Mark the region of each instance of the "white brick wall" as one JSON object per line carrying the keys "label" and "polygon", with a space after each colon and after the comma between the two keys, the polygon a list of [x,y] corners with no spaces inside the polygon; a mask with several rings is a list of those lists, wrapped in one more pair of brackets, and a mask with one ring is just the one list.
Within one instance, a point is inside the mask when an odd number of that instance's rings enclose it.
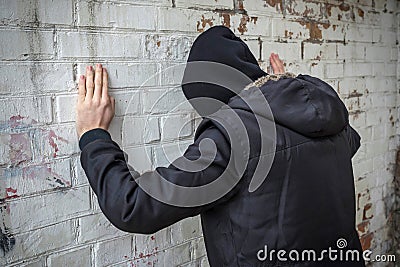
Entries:
{"label": "white brick wall", "polygon": [[397,0],[321,1],[206,0],[202,1],[166,0],[55,1],[51,0],[23,1],[0,0],[0,245],[0,266],[208,266],[199,217],[189,218],[149,236],[123,233],[110,224],[101,212],[80,165],[78,144],[74,127],[76,94],[76,77],[83,73],[86,65],[99,62],[109,69],[111,93],[117,100],[116,116],[110,128],[114,140],[123,146],[129,157],[129,161],[140,173],[167,164],[181,154],[190,143],[199,120],[179,89],[185,61],[196,36],[213,25],[225,24],[245,40],[264,68],[268,66],[267,60],[271,52],[280,53],[289,71],[315,75],[329,82],[337,91],[350,111],[350,122],[362,135],[362,146],[353,160],[356,183],[357,226],[364,247],[383,254],[393,252],[395,245],[392,236],[395,205],[393,176],[399,144],[400,88],[399,48],[400,4]]}

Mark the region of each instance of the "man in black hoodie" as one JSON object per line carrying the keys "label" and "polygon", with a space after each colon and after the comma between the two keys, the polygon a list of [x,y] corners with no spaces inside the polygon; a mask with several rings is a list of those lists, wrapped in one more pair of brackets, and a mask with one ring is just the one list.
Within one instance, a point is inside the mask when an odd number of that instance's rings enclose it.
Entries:
{"label": "man in black hoodie", "polygon": [[355,226],[355,194],[351,159],[360,146],[360,136],[349,126],[347,110],[332,87],[315,77],[285,73],[282,61],[274,54],[270,58],[275,74],[267,74],[261,69],[245,43],[227,28],[218,25],[201,34],[192,45],[182,84],[184,94],[203,119],[196,132],[194,140],[182,156],[167,167],[140,174],[135,171],[126,162],[125,154],[113,140],[107,130],[114,114],[115,101],[108,93],[107,71],[98,65],[95,71],[88,67],[86,76],[80,78],[77,111],[77,126],[82,166],[97,197],[102,211],[112,224],[123,231],[148,234],[156,232],[182,219],[200,214],[208,258],[211,266],[364,266],[362,250]]}

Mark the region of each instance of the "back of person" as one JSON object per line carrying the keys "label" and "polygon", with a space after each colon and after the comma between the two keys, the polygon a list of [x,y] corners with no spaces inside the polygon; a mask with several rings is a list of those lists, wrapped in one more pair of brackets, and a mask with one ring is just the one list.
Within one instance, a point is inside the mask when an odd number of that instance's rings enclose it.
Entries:
{"label": "back of person", "polygon": [[[360,145],[360,136],[348,125],[348,112],[334,90],[329,85],[317,78],[306,75],[270,75],[266,74],[253,84],[229,100],[228,107],[236,112],[245,126],[251,145],[248,165],[245,174],[228,200],[201,214],[203,228],[209,260],[212,266],[364,266],[360,242],[355,227],[355,198],[354,183],[351,159]],[[268,109],[260,109],[261,114],[254,114],[254,110],[263,104],[259,96],[265,97],[271,109],[275,121],[276,135],[276,151],[269,173],[267,167],[268,155],[264,155],[261,148],[263,141],[270,142],[271,137],[261,125],[270,125],[261,121],[269,119]],[[221,43],[220,38],[235,39],[228,29],[221,28],[205,34],[204,42]],[[259,167],[266,169],[267,177],[253,193],[249,189],[255,171]],[[202,39],[193,45],[190,61],[200,60],[196,50],[202,47]],[[202,123],[207,124],[213,121],[212,117],[219,117],[229,122],[229,117],[224,118],[223,112],[216,112]],[[202,60],[227,63],[219,60],[212,60],[212,52],[208,51],[207,57]],[[242,64],[235,65],[231,60],[229,66],[245,71]],[[359,261],[355,261],[357,257],[346,250],[357,250]],[[278,250],[283,250],[287,253],[277,258]],[[191,85],[187,85],[184,90],[197,90]],[[217,58],[224,58],[219,50]],[[248,64],[255,63],[249,59]]]}
{"label": "back of person", "polygon": [[[226,27],[217,26],[201,34],[193,45],[187,62],[214,62],[218,67],[209,67],[187,64],[182,85],[183,93],[199,114],[204,118],[196,131],[193,144],[188,147],[184,154],[167,167],[162,167],[140,174],[127,164],[126,155],[107,131],[109,122],[103,127],[80,125],[79,129],[91,129],[81,135],[79,143],[81,150],[81,163],[101,209],[113,225],[126,232],[149,234],[154,233],[183,219],[200,214],[208,258],[211,267],[304,266],[342,267],[364,266],[361,246],[355,227],[355,195],[351,159],[360,146],[360,137],[349,124],[347,109],[331,86],[315,77],[285,73],[274,75],[268,74],[261,69],[245,43]],[[89,83],[85,86],[85,77],[80,78],[79,89],[82,105],[78,109],[79,121],[97,114],[92,119],[104,118],[107,114],[98,111],[92,99],[94,82],[93,73],[89,67],[87,74]],[[105,86],[101,91],[99,85],[94,90],[94,95],[99,98],[100,92],[108,99],[107,76],[103,77]],[[214,103],[193,101],[199,97],[215,99]],[[234,85],[233,91],[223,87],[224,81]],[[100,81],[101,65],[96,70],[97,81]],[[114,106],[108,114],[112,118]],[[233,69],[240,73],[230,74]]]}

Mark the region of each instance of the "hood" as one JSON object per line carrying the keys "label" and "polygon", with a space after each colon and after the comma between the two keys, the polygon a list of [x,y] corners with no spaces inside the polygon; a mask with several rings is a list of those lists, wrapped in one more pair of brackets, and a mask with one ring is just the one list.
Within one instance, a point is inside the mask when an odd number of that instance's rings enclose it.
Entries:
{"label": "hood", "polygon": [[[230,99],[241,91],[245,86],[266,74],[259,66],[257,61],[246,44],[229,29],[223,26],[216,26],[211,28],[199,35],[193,44],[190,52],[182,83],[183,92],[185,96],[200,115],[204,117],[213,113],[219,109],[223,104],[227,104]],[[231,67],[241,72],[246,78],[241,77],[241,75],[229,75],[229,71],[218,68],[218,70],[202,70],[209,73],[199,74],[198,68],[189,64],[193,62],[214,62]],[[212,82],[213,79],[228,80],[234,80],[234,84],[229,85],[230,89]],[[198,79],[199,75],[207,76],[207,82],[188,82]],[[195,101],[196,98],[203,98],[210,99],[206,103]],[[212,101],[213,99],[218,101]]]}
{"label": "hood", "polygon": [[[270,106],[275,122],[276,123],[308,137],[323,137],[336,134],[343,130],[348,123],[348,112],[344,104],[336,92],[330,85],[315,77],[301,74],[294,78],[282,78],[278,80],[272,80],[259,84],[259,80],[255,83],[260,89]],[[251,111],[240,97],[236,97],[228,104],[232,108]],[[250,89],[242,95],[248,104],[255,105],[257,99],[252,98],[252,89]],[[266,117],[266,114],[258,114]]]}
{"label": "hood", "polygon": [[[198,36],[193,45],[190,52],[182,83],[183,93],[192,105],[201,116],[205,117],[215,112],[229,102],[229,107],[245,110],[249,109],[247,105],[236,96],[250,83],[268,75],[259,66],[257,61],[246,44],[229,29],[223,26],[215,26]],[[275,122],[308,137],[320,137],[332,135],[341,131],[348,122],[348,111],[333,88],[328,84],[317,78],[306,75],[299,75],[294,78],[284,78],[276,81],[270,80],[261,85],[257,83],[270,106]],[[223,66],[227,66],[237,70],[237,74],[213,67],[197,67],[190,64],[198,62],[216,62]],[[227,86],[218,85],[220,80],[232,82]],[[206,98],[208,101],[195,101],[196,98]],[[261,114],[268,118],[268,114]],[[192,82],[197,81],[209,81],[207,82]]]}

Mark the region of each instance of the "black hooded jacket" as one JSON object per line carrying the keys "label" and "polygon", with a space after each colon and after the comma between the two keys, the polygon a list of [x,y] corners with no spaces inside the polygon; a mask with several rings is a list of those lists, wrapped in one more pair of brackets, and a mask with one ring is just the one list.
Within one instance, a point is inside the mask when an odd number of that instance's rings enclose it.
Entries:
{"label": "black hooded jacket", "polygon": [[[359,238],[355,228],[355,192],[351,159],[360,146],[360,136],[349,126],[347,110],[335,91],[329,85],[317,78],[306,75],[266,80],[243,90],[247,83],[239,79],[233,91],[227,91],[220,86],[201,82],[185,83],[193,79],[194,72],[187,67],[182,89],[189,100],[202,96],[218,99],[225,105],[193,105],[204,118],[196,132],[193,144],[188,147],[183,156],[175,161],[196,160],[202,155],[212,155],[212,160],[207,167],[195,172],[172,165],[139,175],[126,162],[124,153],[112,139],[107,131],[95,129],[84,134],[80,140],[81,164],[98,199],[101,209],[112,224],[123,231],[148,234],[153,233],[182,219],[200,214],[208,258],[211,267],[234,266],[364,266]],[[234,35],[228,28],[217,26],[203,33],[196,39],[189,56],[189,62],[208,61],[224,64],[240,71],[254,81],[266,75],[259,67],[256,60],[244,42]],[[228,167],[232,155],[238,163],[245,163],[245,171],[240,173],[234,165],[229,173],[232,179],[226,182],[233,187],[217,199],[199,206],[175,206],[156,199],[146,192],[138,184],[141,179],[165,194],[165,198],[173,202],[179,191],[164,190],[159,177],[175,184],[191,187],[205,185],[218,179]],[[238,121],[244,127],[249,147],[247,153],[242,153],[242,147],[247,143],[240,139],[233,142],[231,133],[239,132]],[[248,190],[254,175],[259,167],[267,173],[255,190]],[[358,250],[360,261],[354,261],[352,257],[340,259],[340,248],[345,256],[347,250]],[[215,145],[209,150],[200,148],[204,139],[211,139]],[[316,259],[305,257],[301,257],[303,251],[312,249],[316,252]],[[260,126],[270,124],[274,120],[275,124],[271,135]],[[266,99],[269,104],[273,119],[263,105]],[[262,150],[263,143],[275,145],[268,150]],[[277,250],[285,250],[286,254],[277,257]],[[345,241],[345,246],[339,245],[338,240]],[[234,116],[225,110],[234,110]],[[192,197],[185,196],[189,203]]]}

